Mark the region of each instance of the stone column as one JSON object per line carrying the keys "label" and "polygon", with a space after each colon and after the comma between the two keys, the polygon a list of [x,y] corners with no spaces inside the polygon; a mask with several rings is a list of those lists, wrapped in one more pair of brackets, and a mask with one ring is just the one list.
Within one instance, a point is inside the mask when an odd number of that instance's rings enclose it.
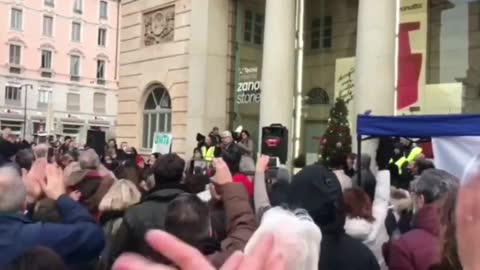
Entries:
{"label": "stone column", "polygon": [[[261,100],[260,107],[260,134],[262,126],[268,126],[274,123],[281,124],[287,127],[289,131],[289,137],[292,138],[294,92],[295,86],[294,82],[295,74],[295,0],[266,0],[266,8],[263,51]],[[289,149],[292,149],[291,140],[289,140]]]}
{"label": "stone column", "polygon": [[187,114],[187,149],[187,153],[193,150],[196,145],[195,135],[199,132],[205,135],[214,127],[218,127],[222,130],[226,128],[227,91],[228,61],[228,16],[229,12],[228,7],[230,1],[207,0],[199,1],[191,1],[189,57],[188,105]]}
{"label": "stone column", "polygon": [[[371,0],[359,0],[356,58],[356,82],[354,104],[355,114],[363,114],[367,111],[371,111],[371,115],[393,115],[395,110],[395,52],[396,20],[397,12],[396,1],[392,0],[385,1]],[[366,153],[371,154],[374,160],[378,141],[374,140],[370,140],[362,144],[362,153]],[[356,123],[354,123],[354,132],[356,129]],[[353,137],[356,143],[356,135]]]}

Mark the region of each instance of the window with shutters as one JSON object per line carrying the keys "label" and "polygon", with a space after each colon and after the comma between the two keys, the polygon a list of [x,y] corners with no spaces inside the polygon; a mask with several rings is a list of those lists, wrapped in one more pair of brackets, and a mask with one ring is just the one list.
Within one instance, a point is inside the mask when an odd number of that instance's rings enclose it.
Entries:
{"label": "window with shutters", "polygon": [[45,6],[54,7],[54,0],[44,0],[44,4]]}
{"label": "window with shutters", "polygon": [[106,94],[102,93],[94,93],[94,105],[93,103],[94,109],[94,113],[102,113],[102,114],[106,112]]}
{"label": "window with shutters", "polygon": [[74,81],[79,81],[80,77],[80,56],[76,55],[71,55],[70,58],[70,72],[71,80]]}
{"label": "window with shutters", "polygon": [[80,111],[80,95],[76,93],[67,93],[67,111],[77,112]]}
{"label": "window with shutters", "polygon": [[106,61],[104,60],[99,59],[98,61],[97,59],[97,76],[96,74],[97,79],[97,83],[100,84],[105,84],[105,69]]}
{"label": "window with shutters", "polygon": [[14,44],[10,44],[9,47],[9,61],[10,65],[15,65],[19,66],[21,62],[21,45]]}
{"label": "window with shutters", "polygon": [[99,17],[102,19],[107,19],[108,17],[108,2],[106,1],[100,1],[100,12]]}
{"label": "window with shutters", "polygon": [[78,14],[82,14],[82,8],[83,10],[82,4],[82,0],[74,0],[74,4],[73,9],[74,13]]}
{"label": "window with shutters", "polygon": [[12,8],[11,11],[11,29],[14,30],[18,31],[22,31],[23,25],[23,11],[20,9],[16,8]]}
{"label": "window with shutters", "polygon": [[107,33],[107,29],[103,28],[99,28],[98,31],[98,45],[104,47],[106,46]]}
{"label": "window with shutters", "polygon": [[52,67],[52,52],[48,50],[42,50],[41,59],[41,68],[44,69],[51,69]]}
{"label": "window with shutters", "polygon": [[81,40],[81,23],[79,22],[72,22],[72,29],[71,40],[74,42],[80,42]]}
{"label": "window with shutters", "polygon": [[5,103],[8,105],[21,105],[21,90],[20,86],[6,85],[5,88]]}
{"label": "window with shutters", "polygon": [[43,35],[48,37],[52,37],[53,35],[53,17],[51,16],[45,15],[43,18]]}
{"label": "window with shutters", "polygon": [[43,109],[47,108],[49,103],[51,99],[51,91],[47,90],[39,90],[38,94],[38,98],[37,107]]}

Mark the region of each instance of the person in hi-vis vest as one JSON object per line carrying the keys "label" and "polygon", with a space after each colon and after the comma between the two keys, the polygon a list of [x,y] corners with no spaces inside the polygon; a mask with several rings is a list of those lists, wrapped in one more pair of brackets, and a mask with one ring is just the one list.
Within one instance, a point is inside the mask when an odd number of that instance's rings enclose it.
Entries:
{"label": "person in hi-vis vest", "polygon": [[400,143],[396,145],[394,152],[394,157],[390,161],[390,168],[392,179],[392,185],[398,188],[408,190],[410,185],[409,183],[413,180],[413,176],[408,168],[410,164],[412,164],[416,161],[418,157],[421,157],[423,150],[421,147],[416,146],[413,142],[403,139]]}
{"label": "person in hi-vis vest", "polygon": [[210,135],[206,137],[205,145],[201,147],[201,153],[204,161],[208,163],[214,162],[213,161],[214,159],[217,154],[218,151],[216,146],[217,144],[216,139],[214,136]]}

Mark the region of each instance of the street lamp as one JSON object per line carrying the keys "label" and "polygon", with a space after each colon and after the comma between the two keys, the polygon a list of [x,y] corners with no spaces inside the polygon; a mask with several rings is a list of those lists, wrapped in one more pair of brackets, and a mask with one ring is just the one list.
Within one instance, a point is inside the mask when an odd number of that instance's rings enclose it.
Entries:
{"label": "street lamp", "polygon": [[25,84],[20,86],[20,89],[25,88],[24,108],[24,117],[23,134],[23,140],[27,139],[26,138],[27,119],[27,104],[28,88],[29,86],[32,90],[33,89],[33,85],[31,84]]}

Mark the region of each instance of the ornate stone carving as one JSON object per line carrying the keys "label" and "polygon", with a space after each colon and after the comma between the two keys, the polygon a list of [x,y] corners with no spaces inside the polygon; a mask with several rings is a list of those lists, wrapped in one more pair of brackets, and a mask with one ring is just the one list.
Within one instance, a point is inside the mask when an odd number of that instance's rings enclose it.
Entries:
{"label": "ornate stone carving", "polygon": [[144,33],[144,42],[145,46],[148,46],[160,43],[168,42],[173,41],[174,37],[174,29],[175,11],[174,6],[170,6],[146,13],[143,15]]}

